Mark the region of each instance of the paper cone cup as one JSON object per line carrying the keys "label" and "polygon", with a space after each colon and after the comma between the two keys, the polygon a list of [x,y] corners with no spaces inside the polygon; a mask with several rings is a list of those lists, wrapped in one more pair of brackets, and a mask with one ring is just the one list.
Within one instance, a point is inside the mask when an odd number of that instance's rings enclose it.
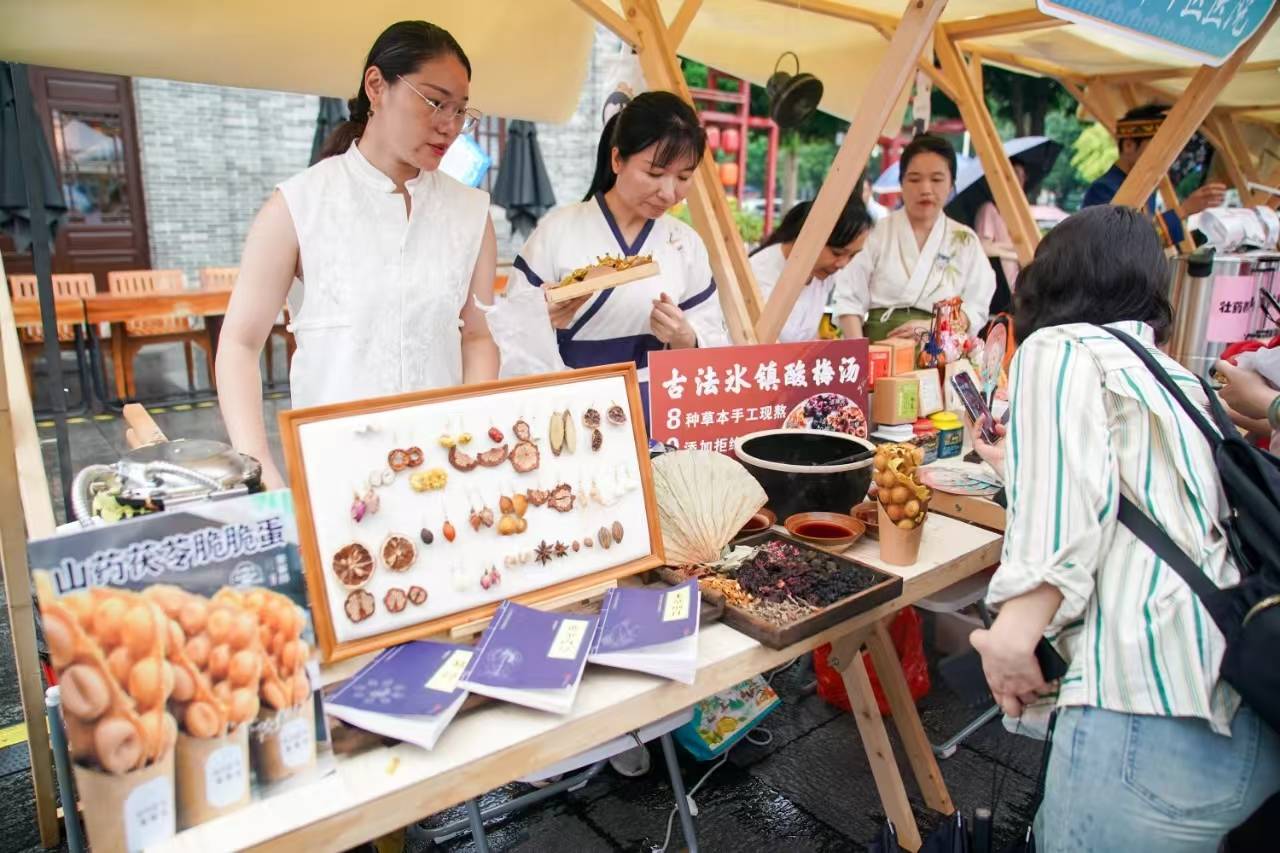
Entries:
{"label": "paper cone cup", "polygon": [[123,774],[112,774],[75,764],[73,770],[88,840],[95,850],[139,851],[171,838],[176,831],[176,813],[174,797],[174,750],[170,748],[161,759],[146,767]]}
{"label": "paper cone cup", "polygon": [[264,708],[255,722],[250,740],[250,750],[253,766],[260,782],[267,783],[283,780],[313,765],[316,757],[315,716],[313,697],[293,708],[277,712]]}
{"label": "paper cone cup", "polygon": [[196,738],[183,733],[179,734],[175,751],[175,761],[178,829],[183,830],[242,807],[251,800],[247,725],[242,725],[226,736],[214,738]]}
{"label": "paper cone cup", "polygon": [[882,560],[893,565],[905,566],[912,565],[917,561],[920,544],[922,538],[923,522],[911,530],[903,530],[889,519],[882,504],[878,504],[879,534],[880,555]]}

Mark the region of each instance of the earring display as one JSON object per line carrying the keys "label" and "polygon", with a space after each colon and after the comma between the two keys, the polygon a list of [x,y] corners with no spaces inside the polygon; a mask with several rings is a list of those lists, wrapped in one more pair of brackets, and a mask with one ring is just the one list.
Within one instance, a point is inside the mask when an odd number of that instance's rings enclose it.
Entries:
{"label": "earring display", "polygon": [[[627,364],[282,412],[282,432],[298,514],[303,563],[311,586],[319,646],[326,661],[341,659],[483,619],[503,600],[536,601],[558,596],[564,584],[601,583],[661,565],[661,545],[635,368]],[[512,420],[494,423],[497,412],[511,412]]]}

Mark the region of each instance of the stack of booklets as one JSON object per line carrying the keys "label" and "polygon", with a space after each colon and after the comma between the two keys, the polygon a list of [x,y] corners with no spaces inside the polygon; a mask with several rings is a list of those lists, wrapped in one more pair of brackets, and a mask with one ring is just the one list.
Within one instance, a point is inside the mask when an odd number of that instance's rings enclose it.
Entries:
{"label": "stack of booklets", "polygon": [[503,601],[483,636],[459,683],[462,688],[482,695],[555,713],[565,713],[572,709],[597,623],[595,616],[546,612]]}
{"label": "stack of booklets", "polygon": [[474,650],[468,646],[417,640],[386,649],[325,701],[326,713],[359,728],[431,749],[463,704],[468,694],[459,685],[460,678],[474,656]]}
{"label": "stack of booklets", "polygon": [[696,579],[669,589],[617,588],[607,590],[601,610],[600,623],[589,657],[591,663],[639,671],[691,684],[696,679],[698,652],[697,637],[699,628],[700,594]]}

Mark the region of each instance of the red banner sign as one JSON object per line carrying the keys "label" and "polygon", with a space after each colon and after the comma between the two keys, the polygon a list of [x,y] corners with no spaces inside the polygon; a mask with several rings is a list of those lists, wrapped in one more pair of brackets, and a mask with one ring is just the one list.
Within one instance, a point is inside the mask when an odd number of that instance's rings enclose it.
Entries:
{"label": "red banner sign", "polygon": [[868,344],[865,339],[656,351],[649,358],[650,438],[679,447],[731,451],[734,438],[757,431],[783,427],[828,429],[866,437],[868,428]]}

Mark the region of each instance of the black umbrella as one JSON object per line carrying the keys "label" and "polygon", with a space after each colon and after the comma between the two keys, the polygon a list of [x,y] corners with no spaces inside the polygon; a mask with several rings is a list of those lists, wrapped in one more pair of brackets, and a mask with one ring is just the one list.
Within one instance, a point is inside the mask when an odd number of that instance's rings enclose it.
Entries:
{"label": "black umbrella", "polygon": [[319,107],[310,158],[310,164],[315,164],[320,158],[320,154],[325,141],[332,132],[349,118],[349,114],[346,104],[342,99],[324,96],[320,98]]}
{"label": "black umbrella", "polygon": [[[12,237],[18,253],[27,253],[31,244],[31,219],[23,173],[24,165],[19,142],[19,130],[16,112],[19,106],[13,81],[9,73],[0,73],[0,231]],[[57,224],[66,216],[67,208],[61,186],[54,168],[52,156],[31,98],[22,99],[25,127],[34,129],[30,143],[36,155],[33,172],[42,183],[44,207],[50,231],[50,251]]]}
{"label": "black umbrella", "polygon": [[[1009,140],[1002,146],[1010,159],[1023,166],[1026,172],[1025,192],[1029,199],[1033,198],[1040,184],[1052,169],[1062,149],[1062,145],[1055,140],[1042,136],[1029,136]],[[966,186],[957,186],[957,193],[945,210],[946,214],[954,220],[971,225],[975,222],[977,213],[982,204],[993,199],[985,174]]]}
{"label": "black umbrella", "polygon": [[503,153],[496,182],[492,192],[492,202],[505,208],[514,231],[526,236],[532,231],[538,219],[557,203],[538,145],[536,127],[533,123],[521,120],[512,120],[509,124],[507,145]]}

